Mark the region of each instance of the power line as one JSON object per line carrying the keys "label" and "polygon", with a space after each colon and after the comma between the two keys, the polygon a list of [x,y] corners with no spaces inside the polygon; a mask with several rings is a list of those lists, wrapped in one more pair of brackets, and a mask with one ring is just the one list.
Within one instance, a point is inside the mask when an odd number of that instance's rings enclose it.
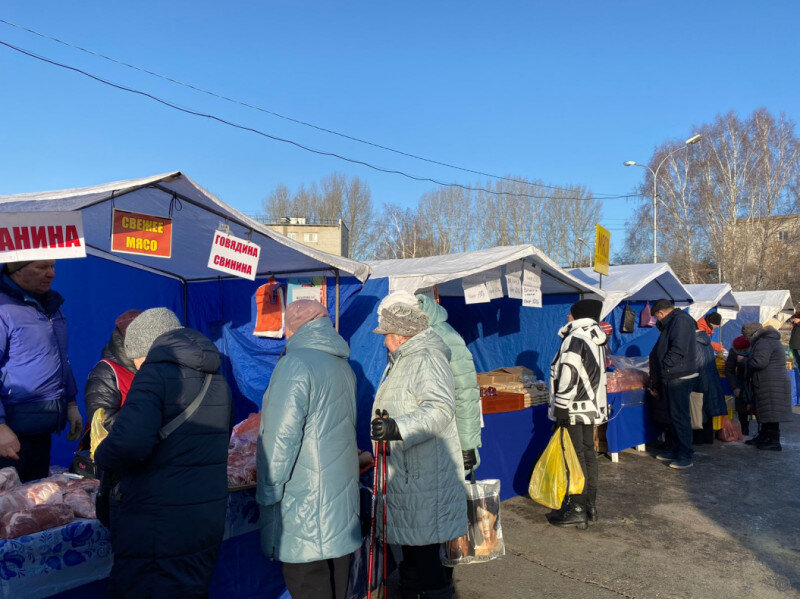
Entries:
{"label": "power line", "polygon": [[[292,145],[300,149],[316,154],[335,158],[355,164],[361,165],[379,172],[398,175],[417,181],[433,183],[440,186],[463,189],[467,191],[488,193],[493,195],[537,199],[561,200],[592,201],[596,198],[545,196],[538,196],[531,194],[504,191],[500,192],[484,188],[478,188],[451,182],[444,182],[436,179],[410,174],[404,171],[380,167],[365,161],[348,157],[332,152],[316,149],[287,138],[282,138],[252,127],[235,123],[214,115],[200,112],[182,107],[144,91],[118,84],[105,79],[78,68],[42,56],[0,40],[0,44],[10,49],[22,54],[57,67],[76,72],[105,85],[124,91],[145,97],[168,107],[184,113],[212,120],[231,127],[256,134],[272,140]],[[602,200],[638,197],[638,194],[623,194],[612,197],[597,198]]]}
{"label": "power line", "polygon": [[[298,124],[353,141],[364,144],[410,158],[486,177],[529,185],[530,182],[522,180],[484,172],[432,159],[379,144],[298,119],[215,92],[190,84],[88,49],[0,18],[0,22],[7,25],[57,43],[105,60],[161,79],[225,101],[245,107]],[[612,194],[596,193],[597,199],[615,199],[621,196]],[[565,187],[538,183],[540,187],[559,190]]]}

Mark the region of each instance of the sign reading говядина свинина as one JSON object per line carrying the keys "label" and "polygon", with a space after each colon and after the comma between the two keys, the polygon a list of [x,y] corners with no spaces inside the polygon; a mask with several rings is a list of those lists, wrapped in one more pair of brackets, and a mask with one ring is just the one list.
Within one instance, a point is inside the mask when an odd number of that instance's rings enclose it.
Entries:
{"label": "sign reading \u0433\u043e\u0432\u044f\u0434\u0438\u043d\u0430 \u0441\u0432\u0438\u043d\u0438\u043d\u0430", "polygon": [[164,258],[171,258],[172,219],[170,218],[114,209],[112,221],[111,252],[134,254]]}
{"label": "sign reading \u0433\u043e\u0432\u044f\u0434\u0438\u043d\u0430 \u0441\u0432\u0438\u043d\u0438\u043d\u0430", "polygon": [[82,213],[77,212],[37,212],[3,213],[0,222],[0,263],[23,261],[63,259],[64,258],[81,258],[87,256],[83,230]]}
{"label": "sign reading \u0433\u043e\u0432\u044f\u0434\u0438\u043d\u0430 \u0441\u0432\u0438\u043d\u0438\u043d\u0430", "polygon": [[223,231],[215,231],[208,262],[208,268],[216,270],[251,280],[255,280],[260,254],[260,246],[250,241],[233,236]]}

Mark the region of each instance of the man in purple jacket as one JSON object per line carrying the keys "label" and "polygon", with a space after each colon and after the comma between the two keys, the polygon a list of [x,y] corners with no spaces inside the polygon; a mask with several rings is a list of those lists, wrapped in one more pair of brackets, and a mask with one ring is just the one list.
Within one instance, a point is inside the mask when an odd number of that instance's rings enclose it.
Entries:
{"label": "man in purple jacket", "polygon": [[68,421],[70,426],[68,440],[77,440],[81,435],[83,422],[75,400],[77,390],[67,353],[67,324],[60,307],[64,301],[60,294],[50,289],[55,273],[53,259],[39,261],[6,263],[0,275],[0,467],[14,466],[23,482],[48,476],[50,461],[51,435],[63,430]]}

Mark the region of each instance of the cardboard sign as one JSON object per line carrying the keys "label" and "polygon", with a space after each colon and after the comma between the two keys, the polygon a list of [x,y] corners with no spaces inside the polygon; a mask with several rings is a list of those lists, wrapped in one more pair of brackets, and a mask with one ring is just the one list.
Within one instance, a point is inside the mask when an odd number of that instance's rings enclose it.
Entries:
{"label": "cardboard sign", "polygon": [[68,258],[81,258],[86,256],[86,250],[82,222],[82,212],[25,212],[23,213],[3,213],[0,228],[0,263],[21,261],[48,260]]}
{"label": "cardboard sign", "polygon": [[597,223],[596,228],[594,263],[594,270],[599,273],[607,276],[609,272],[610,239],[611,235],[609,231]]}
{"label": "cardboard sign", "polygon": [[114,209],[112,218],[111,247],[112,252],[142,255],[164,258],[171,258],[172,219],[168,218]]}
{"label": "cardboard sign", "polygon": [[319,301],[322,305],[327,307],[327,282],[325,277],[306,277],[308,278],[287,279],[287,305],[299,299],[307,299]]}
{"label": "cardboard sign", "polygon": [[247,240],[236,237],[221,231],[215,231],[208,262],[208,268],[251,280],[255,280],[260,254],[260,246]]}
{"label": "cardboard sign", "polygon": [[541,267],[525,263],[523,271],[522,290],[522,305],[528,307],[542,307],[541,276]]}

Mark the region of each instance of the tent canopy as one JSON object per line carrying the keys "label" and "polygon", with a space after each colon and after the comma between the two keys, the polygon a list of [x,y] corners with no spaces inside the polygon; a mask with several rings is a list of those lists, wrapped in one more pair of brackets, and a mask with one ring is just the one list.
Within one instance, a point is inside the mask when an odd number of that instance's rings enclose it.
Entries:
{"label": "tent canopy", "polygon": [[406,290],[412,293],[438,284],[440,296],[462,296],[463,291],[458,281],[464,277],[501,268],[507,264],[520,260],[542,267],[541,285],[542,295],[559,294],[576,294],[597,293],[597,289],[575,277],[565,270],[561,268],[534,245],[517,245],[515,246],[502,246],[481,250],[421,258],[380,260],[369,263],[373,278],[388,278],[390,290]]}
{"label": "tent canopy", "polygon": [[773,317],[777,317],[781,323],[785,322],[794,312],[794,307],[789,290],[762,290],[758,291],[737,291],[732,293],[741,308],[758,308],[758,320],[763,324]]}
{"label": "tent canopy", "polygon": [[704,316],[711,309],[717,307],[726,310],[739,312],[740,306],[735,297],[729,284],[725,283],[723,284],[687,284],[685,287],[691,294],[694,299],[694,303],[689,307],[689,314],[696,320]]}
{"label": "tent canopy", "polygon": [[[337,271],[350,274],[364,281],[369,274],[369,267],[361,263],[314,249],[287,238],[224,203],[180,172],[173,172],[144,178],[114,182],[91,187],[5,196],[0,196],[0,212],[82,211],[87,253],[153,272],[178,278],[185,282],[225,279],[233,277],[208,268],[206,264],[214,232],[227,224],[232,235],[242,238],[248,238],[261,247],[257,276],[309,274]],[[113,208],[174,218],[173,231],[172,258],[168,259],[132,254],[110,254],[111,216]]]}
{"label": "tent canopy", "polygon": [[[682,306],[692,303],[694,299],[691,293],[681,282],[667,263],[653,263],[609,266],[609,275],[602,277],[602,290],[605,294],[602,316],[607,316],[622,300],[635,301],[651,301],[659,299],[670,299],[675,305]],[[595,291],[600,288],[600,275],[590,267],[569,270],[574,277],[594,287]]]}

